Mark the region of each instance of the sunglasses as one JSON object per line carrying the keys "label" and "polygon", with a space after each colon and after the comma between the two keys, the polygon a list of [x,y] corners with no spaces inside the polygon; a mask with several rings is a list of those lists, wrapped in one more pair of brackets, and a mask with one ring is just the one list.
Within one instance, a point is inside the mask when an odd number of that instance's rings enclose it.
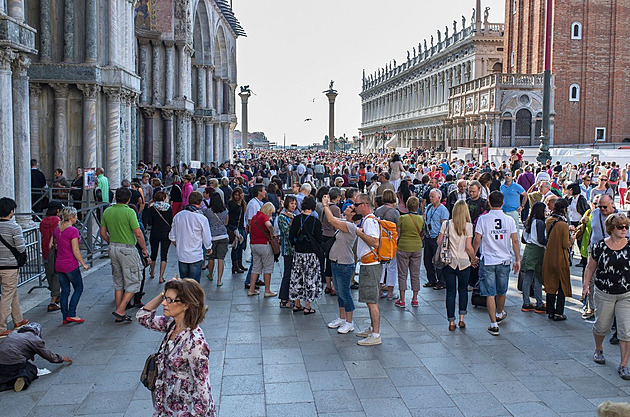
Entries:
{"label": "sunglasses", "polygon": [[178,299],[174,299],[166,296],[162,296],[162,300],[167,302],[167,304],[171,304],[180,302],[182,301]]}
{"label": "sunglasses", "polygon": [[599,178],[599,181],[606,181],[609,179],[605,178]]}
{"label": "sunglasses", "polygon": [[353,205],[354,207],[358,207],[363,204],[367,204],[363,202],[359,202],[361,203],[354,203]]}
{"label": "sunglasses", "polygon": [[603,209],[605,209],[609,207],[609,205],[598,205],[598,208]]}
{"label": "sunglasses", "polygon": [[628,230],[629,226],[627,225],[617,225],[614,227],[618,230]]}

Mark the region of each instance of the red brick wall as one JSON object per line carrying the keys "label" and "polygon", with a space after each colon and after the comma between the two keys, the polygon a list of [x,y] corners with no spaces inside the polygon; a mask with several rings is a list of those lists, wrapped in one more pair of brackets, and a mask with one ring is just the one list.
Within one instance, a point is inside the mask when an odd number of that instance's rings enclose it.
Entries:
{"label": "red brick wall", "polygon": [[[630,137],[630,55],[630,3],[623,0],[555,0],[553,14],[552,71],[555,77],[555,111],[554,144],[582,143],[589,144],[593,143],[596,127],[606,127],[606,142],[619,142]],[[513,0],[506,0],[506,15],[504,71],[515,73],[541,73],[544,69],[544,32],[546,0],[517,0],[517,14],[512,13]],[[574,82],[580,86],[580,102],[569,102],[569,88]],[[579,21],[582,25],[582,40],[571,39],[571,24]],[[515,66],[510,68],[510,57],[514,50],[516,54]]]}

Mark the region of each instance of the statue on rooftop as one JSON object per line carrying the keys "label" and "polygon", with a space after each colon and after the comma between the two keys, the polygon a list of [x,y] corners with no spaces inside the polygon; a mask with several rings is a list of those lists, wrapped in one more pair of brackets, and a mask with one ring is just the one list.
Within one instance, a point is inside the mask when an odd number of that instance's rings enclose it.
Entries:
{"label": "statue on rooftop", "polygon": [[434,38],[432,34],[430,39],[431,47],[432,49],[434,46]]}
{"label": "statue on rooftop", "polygon": [[449,35],[448,30],[448,26],[445,26],[445,39],[448,39]]}
{"label": "statue on rooftop", "polygon": [[427,48],[428,50],[427,46],[427,42],[425,38],[424,41],[424,49],[426,54]]}
{"label": "statue on rooftop", "polygon": [[453,34],[457,33],[457,23],[455,19],[453,22]]}
{"label": "statue on rooftop", "polygon": [[415,46],[413,48],[413,55],[415,59],[417,55],[416,52],[417,52]]}
{"label": "statue on rooftop", "polygon": [[475,8],[471,9],[473,10],[471,20],[471,22],[475,22],[476,12]]}
{"label": "statue on rooftop", "polygon": [[487,25],[488,22],[490,7],[486,7],[484,13],[484,21]]}
{"label": "statue on rooftop", "polygon": [[441,34],[440,30],[437,30],[437,41],[439,45],[441,42]]}
{"label": "statue on rooftop", "polygon": [[465,29],[466,27],[466,20],[465,16],[462,15],[462,29]]}
{"label": "statue on rooftop", "polygon": [[410,61],[410,52],[411,51],[407,50],[407,61]]}

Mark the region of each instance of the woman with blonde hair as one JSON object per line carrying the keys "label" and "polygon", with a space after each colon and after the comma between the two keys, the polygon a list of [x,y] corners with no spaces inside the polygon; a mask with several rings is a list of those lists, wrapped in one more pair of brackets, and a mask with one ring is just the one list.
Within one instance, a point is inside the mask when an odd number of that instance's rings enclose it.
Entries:
{"label": "woman with blonde hair", "polygon": [[247,296],[252,296],[260,294],[255,289],[256,282],[260,274],[264,275],[265,297],[273,297],[278,295],[270,290],[270,282],[275,260],[273,251],[270,243],[270,239],[274,238],[274,230],[270,219],[275,210],[275,206],[271,203],[267,201],[250,221],[250,244],[252,256],[252,266],[250,284],[250,289]]}
{"label": "woman with blonde hair", "polygon": [[[180,279],[176,278],[167,282],[162,292],[137,312],[136,317],[140,325],[151,330],[166,333],[163,341],[156,356],[157,376],[153,393],[154,416],[177,415],[216,417],[216,411],[211,392],[209,373],[209,358],[210,350],[203,331],[199,326],[203,321],[207,310],[204,291],[199,283],[192,279]],[[156,310],[161,304],[164,310],[164,316],[156,316]]]}
{"label": "woman with blonde hair", "polygon": [[446,284],[446,306],[450,332],[455,330],[455,305],[456,291],[459,295],[459,328],[465,328],[464,318],[467,312],[468,294],[467,288],[471,267],[479,263],[472,246],[473,228],[467,203],[460,199],[454,206],[451,220],[442,223],[442,227],[438,236],[438,249],[442,243],[443,239],[448,238],[448,250],[450,254],[450,262],[443,268],[443,273]]}

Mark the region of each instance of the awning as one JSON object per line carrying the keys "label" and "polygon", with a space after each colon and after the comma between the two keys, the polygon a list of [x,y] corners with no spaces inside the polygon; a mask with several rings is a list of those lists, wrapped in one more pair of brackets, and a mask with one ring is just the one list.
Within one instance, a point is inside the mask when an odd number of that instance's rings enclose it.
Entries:
{"label": "awning", "polygon": [[386,147],[394,149],[397,148],[398,142],[397,134],[394,134],[391,138],[385,145]]}

